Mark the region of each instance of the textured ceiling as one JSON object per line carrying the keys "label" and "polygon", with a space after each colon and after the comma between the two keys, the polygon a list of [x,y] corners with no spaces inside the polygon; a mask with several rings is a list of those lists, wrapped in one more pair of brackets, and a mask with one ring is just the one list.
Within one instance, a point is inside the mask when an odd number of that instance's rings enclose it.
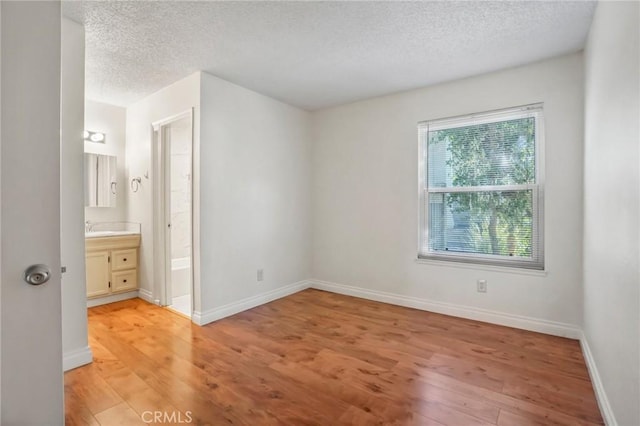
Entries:
{"label": "textured ceiling", "polygon": [[311,110],[479,74],[580,50],[584,45],[596,3],[582,1],[468,2],[170,2],[82,1],[63,3],[64,15],[86,26],[86,55],[87,97],[98,101],[125,106],[198,70],[204,70],[219,77],[299,107]]}

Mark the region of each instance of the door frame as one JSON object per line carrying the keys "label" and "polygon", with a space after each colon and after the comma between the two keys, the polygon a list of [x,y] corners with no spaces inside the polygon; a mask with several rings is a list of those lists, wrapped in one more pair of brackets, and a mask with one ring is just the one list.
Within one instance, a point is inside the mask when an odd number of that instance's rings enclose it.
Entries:
{"label": "door frame", "polygon": [[191,134],[191,174],[190,189],[191,193],[190,208],[191,223],[190,230],[191,245],[190,254],[190,282],[191,304],[191,316],[193,316],[194,306],[194,252],[196,248],[194,243],[194,107],[188,110],[151,123],[152,157],[153,207],[153,227],[154,233],[153,254],[154,262],[153,266],[154,286],[154,298],[160,306],[167,306],[171,304],[171,266],[170,245],[171,241],[170,216],[170,203],[166,202],[166,192],[170,187],[170,175],[167,171],[170,166],[170,159],[163,131],[171,124],[185,118],[190,118]]}

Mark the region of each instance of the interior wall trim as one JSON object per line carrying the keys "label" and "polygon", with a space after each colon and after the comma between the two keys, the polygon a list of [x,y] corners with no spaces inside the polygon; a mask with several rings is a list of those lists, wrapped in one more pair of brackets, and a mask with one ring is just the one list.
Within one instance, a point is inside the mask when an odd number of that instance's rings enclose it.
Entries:
{"label": "interior wall trim", "polygon": [[448,303],[384,292],[314,279],[310,279],[291,284],[283,287],[221,306],[204,312],[194,311],[193,322],[199,325],[204,325],[215,321],[292,294],[310,288],[406,307],[447,315],[474,320],[578,340],[582,339],[583,335],[582,330],[577,326],[570,324],[523,316],[462,305]]}
{"label": "interior wall trim", "polygon": [[113,294],[108,296],[91,299],[87,299],[87,308],[89,308],[102,305],[140,297],[139,290],[134,290],[125,292]]}
{"label": "interior wall trim", "polygon": [[532,331],[579,340],[582,335],[581,329],[575,325],[536,318],[523,316],[462,305],[448,303],[384,292],[313,279],[310,282],[312,288],[355,297],[447,315]]}
{"label": "interior wall trim", "polygon": [[154,300],[152,292],[146,289],[140,288],[138,291],[138,297],[150,303],[154,304],[158,304],[158,301]]}
{"label": "interior wall trim", "polygon": [[94,360],[93,359],[92,352],[89,346],[85,346],[87,347],[72,350],[67,352],[63,354],[63,371],[67,371],[90,363]]}
{"label": "interior wall trim", "polygon": [[224,305],[204,312],[196,311],[193,312],[192,321],[198,325],[202,326],[212,322],[238,313],[261,305],[272,301],[298,292],[306,289],[310,287],[310,281],[304,280],[285,286],[257,295]]}
{"label": "interior wall trim", "polygon": [[[314,279],[301,281],[260,294],[221,306],[204,312],[194,311],[192,321],[199,325],[204,325],[215,321],[292,294],[310,288],[406,307],[447,315],[500,325],[578,340],[582,339],[583,335],[582,330],[577,326],[570,324],[472,307],[468,306],[448,303],[384,292]],[[143,296],[141,291],[141,298],[154,303]]]}
{"label": "interior wall trim", "polygon": [[580,343],[585,361],[591,380],[600,410],[606,425],[611,426],[617,426],[618,424],[615,418],[614,413],[607,397],[604,386],[597,368],[596,364],[585,334],[581,333]]}

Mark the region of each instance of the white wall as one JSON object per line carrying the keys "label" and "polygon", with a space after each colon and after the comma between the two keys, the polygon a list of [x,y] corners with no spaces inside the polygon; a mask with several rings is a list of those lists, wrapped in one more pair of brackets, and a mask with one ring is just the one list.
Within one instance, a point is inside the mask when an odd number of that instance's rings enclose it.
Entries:
{"label": "white wall", "polygon": [[[139,272],[140,276],[140,288],[154,294],[155,298],[159,298],[159,288],[153,278],[153,247],[154,241],[153,218],[153,188],[154,178],[152,174],[152,123],[184,112],[194,108],[194,151],[199,143],[200,80],[200,73],[196,73],[171,85],[129,106],[126,111],[126,193],[127,221],[142,223]],[[133,193],[128,184],[133,177],[142,177],[139,192]],[[150,179],[144,178],[147,173]]]}
{"label": "white wall", "polygon": [[62,19],[61,56],[61,178],[61,251],[62,265],[66,267],[66,272],[62,277],[62,329],[64,360],[65,369],[73,368],[91,361],[91,352],[88,347],[87,330],[84,222],[84,182],[82,133],[84,125],[84,29],[81,25],[66,19]]}
{"label": "white wall", "polygon": [[[314,279],[407,296],[562,323],[557,325],[579,326],[582,321],[582,291],[581,286],[582,200],[583,77],[582,54],[575,54],[525,66],[319,111],[313,114],[313,256],[312,275]],[[455,264],[419,264],[415,262],[418,244],[418,148],[417,123],[421,121],[528,104],[544,101],[546,148],[545,243],[546,275],[517,274],[494,268],[460,267]],[[481,278],[488,280],[488,294],[476,293],[476,280]]]}
{"label": "white wall", "polygon": [[[202,116],[200,154],[201,244],[202,313],[206,316],[206,312],[218,307],[272,291],[308,278],[310,273],[310,154],[309,113],[202,72],[201,95]],[[257,283],[256,272],[260,268],[264,270],[264,282]]]}
{"label": "white wall", "polygon": [[117,106],[86,100],[85,105],[85,120],[84,129],[92,131],[102,132],[106,134],[106,143],[100,143],[84,142],[84,152],[115,156],[117,157],[117,191],[115,208],[95,207],[85,207],[85,220],[92,222],[118,222],[127,220],[127,193],[129,189],[129,182],[126,175],[126,157],[125,142],[126,120],[126,109]]}
{"label": "white wall", "polygon": [[584,215],[584,332],[617,423],[621,425],[640,425],[639,403],[640,399],[639,347],[640,329],[639,219],[640,215],[639,151],[640,135],[639,79],[640,74],[639,3],[600,2],[597,8],[585,52],[585,98]]}
{"label": "white wall", "polygon": [[[310,273],[310,162],[309,113],[204,73],[196,73],[128,107],[126,117],[126,137],[127,179],[152,172],[152,140],[151,123],[183,112],[194,106],[194,146],[193,193],[194,213],[193,224],[195,231],[193,245],[201,250],[194,253],[194,308],[200,317],[215,308],[269,292],[306,279]],[[140,270],[141,288],[159,298],[160,289],[153,278],[153,175],[150,180],[143,179],[139,193],[127,192],[127,220],[142,223],[142,240]],[[264,269],[264,281],[258,284],[255,274],[258,268]]]}

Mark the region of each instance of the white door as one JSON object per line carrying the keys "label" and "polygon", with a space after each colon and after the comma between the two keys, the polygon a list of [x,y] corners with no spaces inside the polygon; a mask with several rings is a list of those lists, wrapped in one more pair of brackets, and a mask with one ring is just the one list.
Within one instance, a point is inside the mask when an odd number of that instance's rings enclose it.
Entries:
{"label": "white door", "polygon": [[[193,275],[193,232],[192,228],[193,218],[192,196],[193,148],[193,110],[185,112],[152,124],[154,131],[154,173],[158,183],[154,191],[154,222],[158,237],[154,243],[155,259],[155,278],[161,284],[160,295],[160,305],[169,306],[188,316],[192,315]],[[179,304],[174,303],[180,298]]]}
{"label": "white door", "polygon": [[[1,66],[0,143],[0,324],[1,328],[0,365],[0,423],[4,425],[64,424],[61,320],[60,211],[60,37],[61,18],[59,2],[1,2],[0,7]],[[24,269],[33,264],[46,264],[52,273],[49,281],[40,285],[28,285],[23,278]]]}

